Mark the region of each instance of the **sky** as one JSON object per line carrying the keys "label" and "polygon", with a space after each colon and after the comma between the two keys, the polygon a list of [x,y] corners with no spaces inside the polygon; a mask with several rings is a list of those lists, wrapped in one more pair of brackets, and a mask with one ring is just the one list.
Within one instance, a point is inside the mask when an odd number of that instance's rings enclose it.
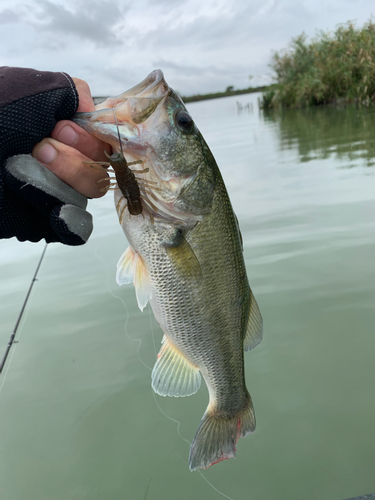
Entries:
{"label": "sky", "polygon": [[273,52],[287,47],[292,38],[304,32],[312,37],[320,30],[334,30],[337,25],[352,20],[360,27],[375,14],[375,0],[103,0],[0,0],[0,65],[9,66],[31,67],[39,70],[62,71],[85,80],[89,83],[93,96],[116,95],[140,82],[154,69],[162,69],[169,85],[182,95],[223,91],[232,84],[236,89],[266,84],[272,82],[272,71],[269,65]]}

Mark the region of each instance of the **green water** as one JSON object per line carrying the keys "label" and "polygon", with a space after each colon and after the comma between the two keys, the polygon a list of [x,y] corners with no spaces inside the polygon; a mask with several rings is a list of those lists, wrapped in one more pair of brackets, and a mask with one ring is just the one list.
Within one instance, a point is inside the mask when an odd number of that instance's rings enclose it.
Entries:
{"label": "green water", "polygon": [[[133,286],[117,287],[114,267],[127,244],[116,217],[111,196],[89,204],[95,220],[95,230],[88,244],[77,249],[50,244],[18,336],[0,383],[0,500],[144,500],[217,500],[225,498],[206,482],[205,478],[229,498],[262,500],[343,499],[375,492],[375,257],[375,114],[373,109],[321,109],[264,115],[257,111],[256,94],[189,104],[190,110],[212,150],[223,173],[242,231],[248,276],[264,318],[264,341],[246,356],[246,379],[255,404],[257,432],[238,442],[237,459],[223,462],[199,474],[190,472],[187,465],[189,446],[209,399],[205,386],[190,398],[163,398],[152,394],[149,377],[163,335],[149,310],[138,311]],[[0,357],[10,336],[44,244],[28,244],[11,240],[0,242]],[[238,113],[236,102],[253,104],[253,112]]]}

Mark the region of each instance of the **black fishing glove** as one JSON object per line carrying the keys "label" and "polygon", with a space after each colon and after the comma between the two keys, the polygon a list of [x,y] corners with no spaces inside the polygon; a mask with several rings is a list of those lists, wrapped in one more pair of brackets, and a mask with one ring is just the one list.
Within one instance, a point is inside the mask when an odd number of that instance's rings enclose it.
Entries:
{"label": "black fishing glove", "polygon": [[93,229],[92,216],[85,209],[87,205],[87,199],[82,195],[69,186],[30,155],[17,155],[8,159],[3,172],[5,198],[4,203],[7,215],[2,232],[6,237],[15,235],[21,241],[27,240],[38,241],[43,238],[48,242],[58,241],[70,245],[80,245],[87,241]]}
{"label": "black fishing glove", "polygon": [[37,143],[50,134],[58,120],[71,119],[78,107],[78,94],[70,77],[62,73],[41,72],[29,69],[2,67],[0,71],[0,238],[9,238],[15,236],[21,241],[29,240],[35,242],[43,238],[48,242],[60,242],[71,245],[79,245],[86,242],[92,232],[92,216],[85,210],[88,200],[65,183],[42,165],[29,154]]}

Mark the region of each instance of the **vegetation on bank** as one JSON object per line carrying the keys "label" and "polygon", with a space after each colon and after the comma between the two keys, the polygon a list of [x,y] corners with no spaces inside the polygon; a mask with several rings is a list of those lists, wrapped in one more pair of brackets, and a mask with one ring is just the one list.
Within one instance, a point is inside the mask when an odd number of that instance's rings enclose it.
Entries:
{"label": "vegetation on bank", "polygon": [[371,19],[361,28],[356,28],[355,24],[351,22],[341,25],[333,32],[320,32],[309,44],[304,33],[291,41],[289,48],[273,54],[270,66],[275,73],[276,84],[271,87],[264,92],[260,104],[262,108],[277,108],[281,107],[298,108],[314,105],[341,102],[355,102],[366,105],[375,104],[375,24]]}
{"label": "vegetation on bank", "polygon": [[201,94],[190,96],[182,96],[183,102],[187,103],[204,100],[209,99],[213,99],[217,98],[243,94],[264,91],[268,88],[267,86],[255,87],[250,87],[246,89],[234,90],[232,86],[230,86],[224,92],[220,92],[207,94]]}

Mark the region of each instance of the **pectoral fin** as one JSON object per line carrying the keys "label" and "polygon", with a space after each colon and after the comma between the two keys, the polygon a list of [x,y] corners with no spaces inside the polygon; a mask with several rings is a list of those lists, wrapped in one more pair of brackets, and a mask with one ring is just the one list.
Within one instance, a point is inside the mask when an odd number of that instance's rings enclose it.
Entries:
{"label": "pectoral fin", "polygon": [[263,329],[263,321],[258,305],[252,292],[250,290],[250,305],[248,321],[246,332],[244,340],[244,351],[250,350],[260,343],[262,339]]}
{"label": "pectoral fin", "polygon": [[134,278],[134,265],[136,256],[134,251],[130,245],[121,256],[117,264],[116,281],[120,286],[126,284],[132,283]]}
{"label": "pectoral fin", "polygon": [[116,280],[119,285],[128,284],[133,282],[136,292],[136,296],[138,305],[142,312],[151,297],[152,297],[152,290],[148,272],[142,257],[129,246],[120,258],[117,265]]}
{"label": "pectoral fin", "polygon": [[201,278],[201,269],[197,258],[189,243],[187,241],[180,230],[178,230],[172,242],[164,243],[164,246],[171,261],[178,269],[182,275],[190,278],[197,279]]}
{"label": "pectoral fin", "polygon": [[162,347],[158,355],[158,358],[152,372],[152,388],[158,394],[164,396],[171,396],[180,397],[192,395],[199,389],[201,382],[201,376],[198,368],[191,364],[175,346],[164,335],[162,343]]}

